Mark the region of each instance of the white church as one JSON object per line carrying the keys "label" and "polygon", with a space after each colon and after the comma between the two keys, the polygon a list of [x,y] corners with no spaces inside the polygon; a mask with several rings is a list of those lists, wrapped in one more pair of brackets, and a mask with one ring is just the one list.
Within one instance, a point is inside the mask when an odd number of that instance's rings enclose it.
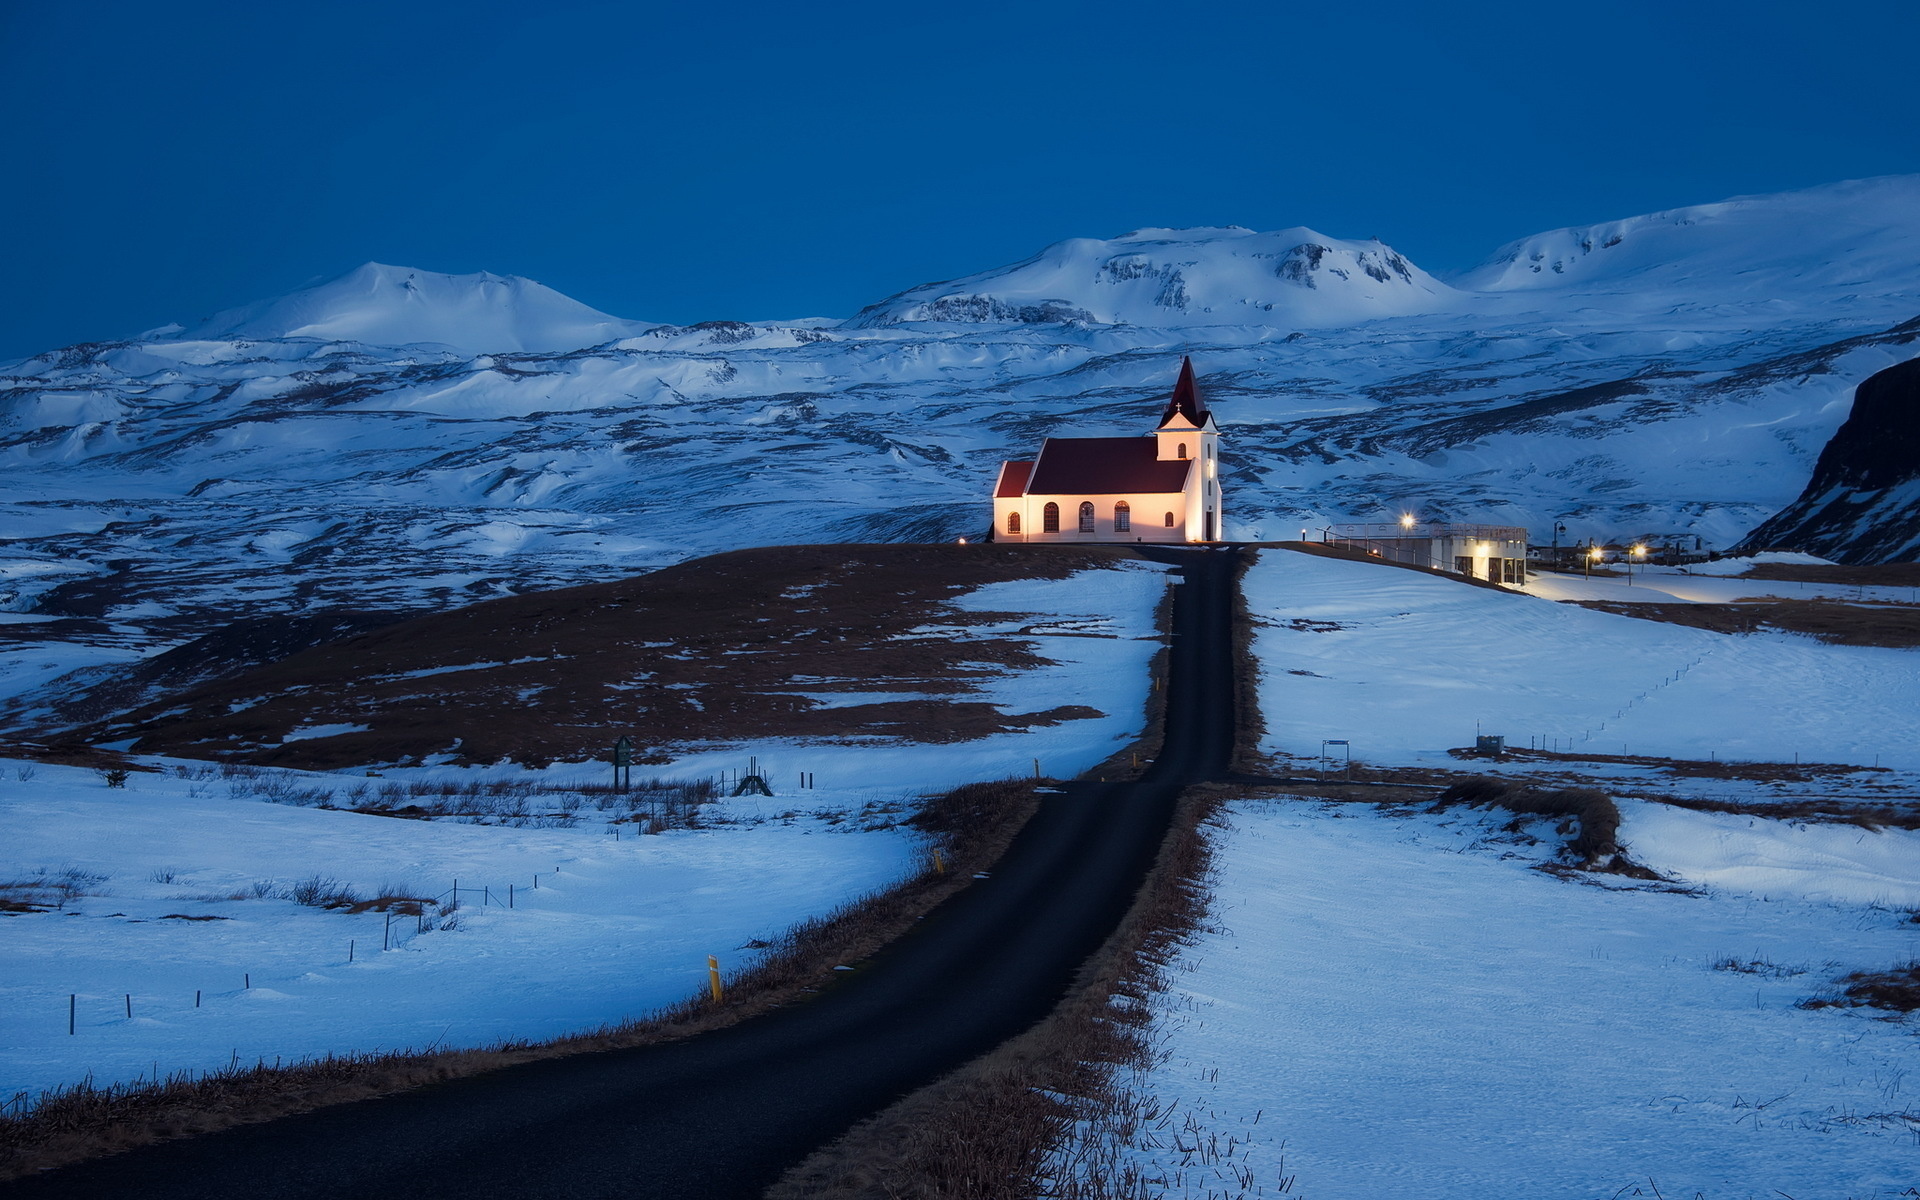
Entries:
{"label": "white church", "polygon": [[1223,514],[1218,477],[1218,428],[1197,389],[1191,359],[1187,359],[1156,430],[1142,438],[1046,438],[1035,461],[1003,461],[994,491],[994,541],[1041,543],[1150,542],[1194,543],[1220,540]]}

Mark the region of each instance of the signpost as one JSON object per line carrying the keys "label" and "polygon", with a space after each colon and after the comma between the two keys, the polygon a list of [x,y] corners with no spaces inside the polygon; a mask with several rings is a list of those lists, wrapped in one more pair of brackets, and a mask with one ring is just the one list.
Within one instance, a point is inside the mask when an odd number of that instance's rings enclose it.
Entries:
{"label": "signpost", "polygon": [[623,794],[629,790],[631,784],[632,744],[628,736],[622,735],[614,745],[611,758],[614,777],[614,787]]}
{"label": "signpost", "polygon": [[1350,778],[1351,768],[1351,756],[1349,740],[1344,739],[1323,739],[1321,743],[1322,772],[1323,778],[1326,772],[1326,761],[1328,757],[1328,746],[1339,746],[1343,748],[1345,755],[1345,775]]}

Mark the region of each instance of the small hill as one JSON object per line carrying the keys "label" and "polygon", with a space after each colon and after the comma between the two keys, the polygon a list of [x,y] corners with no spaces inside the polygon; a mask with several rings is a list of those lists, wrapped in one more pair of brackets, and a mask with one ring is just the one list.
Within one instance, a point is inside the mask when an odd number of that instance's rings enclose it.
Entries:
{"label": "small hill", "polygon": [[978,697],[977,682],[1036,661],[1028,644],[1017,637],[960,634],[995,617],[949,607],[945,600],[985,583],[1024,578],[1063,578],[1079,570],[1137,557],[1128,549],[937,545],[770,547],[715,555],[629,579],[507,598],[393,624],[217,680],[66,735],[66,742],[132,741],[137,752],[318,769],[423,761],[481,764],[510,759],[532,764],[599,757],[623,733],[650,749],[753,737],[965,739],[1095,714],[1085,705],[1012,715]]}
{"label": "small hill", "polygon": [[558,352],[580,349],[639,334],[654,326],[609,316],[531,280],[488,273],[453,275],[369,262],[337,278],[279,297],[220,312],[176,335],[182,340],[265,340],[295,338],[349,341],[380,346],[437,345],[468,353],[507,352]]}

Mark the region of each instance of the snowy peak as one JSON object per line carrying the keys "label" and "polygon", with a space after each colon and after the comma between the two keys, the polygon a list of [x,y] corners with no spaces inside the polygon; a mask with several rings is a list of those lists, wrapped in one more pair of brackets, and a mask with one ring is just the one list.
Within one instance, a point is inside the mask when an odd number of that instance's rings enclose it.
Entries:
{"label": "snowy peak", "polygon": [[302,338],[351,341],[380,346],[438,345],[469,353],[567,351],[636,335],[652,327],[651,323],[627,321],[604,314],[529,279],[488,273],[454,275],[369,263],[336,278],[277,298],[227,310],[175,335],[182,340],[208,340]]}
{"label": "snowy peak", "polygon": [[1920,174],[1843,182],[1796,192],[1744,197],[1591,225],[1553,230],[1509,243],[1456,283],[1466,291],[1504,292],[1549,289],[1606,293],[1755,293],[1836,289],[1875,295],[1912,289],[1915,264],[1920,264]]}
{"label": "snowy peak", "polygon": [[848,324],[863,327],[929,322],[984,323],[1077,322],[1165,327],[1225,325],[1333,326],[1383,317],[1453,308],[1458,295],[1382,242],[1333,239],[1304,227],[1262,233],[1238,227],[1140,230],[1107,240],[1070,238],[1021,263],[981,274],[911,289],[863,310]]}

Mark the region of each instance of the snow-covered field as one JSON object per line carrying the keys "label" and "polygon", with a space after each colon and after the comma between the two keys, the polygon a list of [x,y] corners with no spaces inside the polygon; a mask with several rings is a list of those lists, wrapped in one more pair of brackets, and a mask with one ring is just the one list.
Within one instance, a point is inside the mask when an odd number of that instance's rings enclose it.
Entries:
{"label": "snow-covered field", "polygon": [[[1389,1196],[1397,1200],[1604,1200],[1619,1196],[1889,1200],[1920,1184],[1919,1038],[1877,1010],[1796,1008],[1850,969],[1889,967],[1920,953],[1920,929],[1898,911],[1808,898],[1774,878],[1762,891],[1718,884],[1701,894],[1580,886],[1531,869],[1538,848],[1504,846],[1486,814],[1385,815],[1372,808],[1287,800],[1236,804],[1220,849],[1214,929],[1184,951],[1156,1008],[1168,1059],[1143,1082],[1207,1132],[1251,1142],[1233,1161],[1265,1189],[1230,1187],[1227,1167],[1196,1167],[1164,1129],[1158,1147],[1133,1153],[1175,1196],[1280,1195],[1283,1176],[1304,1200]],[[1631,818],[1624,830],[1636,856],[1711,878],[1739,870],[1717,818],[1666,810],[1656,827]],[[1847,828],[1861,842],[1884,841],[1885,894],[1920,896],[1920,837]],[[1783,827],[1768,834],[1774,849],[1812,867],[1826,855]]]}
{"label": "snow-covered field", "polygon": [[[488,1044],[510,1038],[547,1038],[642,1014],[695,992],[713,953],[731,970],[748,956],[744,944],[902,877],[915,859],[914,839],[899,831],[862,831],[860,821],[828,823],[820,813],[904,797],[851,786],[723,805],[726,819],[747,822],[800,808],[797,818],[646,836],[615,836],[590,803],[578,828],[518,828],[397,819],[228,797],[228,783],[137,773],[124,790],[109,789],[88,770],[42,766],[20,783],[10,764],[0,794],[8,881],[78,871],[86,894],[59,911],[6,915],[0,928],[7,968],[0,992],[0,1087],[7,1095],[91,1076],[101,1083],[172,1071],[348,1051]],[[416,933],[415,918],[396,918],[385,953],[386,917],[305,907],[271,893],[316,876],[341,881],[367,897],[385,891],[432,897],[461,886],[458,929]],[[68,1035],[69,994],[77,995],[76,1033]]]}
{"label": "snow-covered field", "polygon": [[[1422,572],[1267,550],[1247,577],[1247,597],[1257,620],[1266,752],[1317,756],[1322,739],[1348,739],[1354,758],[1383,764],[1446,763],[1446,749],[1473,745],[1476,733],[1505,735],[1510,745],[1699,759],[1824,762],[1920,769],[1920,654],[1910,650],[1827,645],[1805,637],[1773,633],[1733,636],[1598,612],[1533,596],[1497,592]],[[1751,592],[1754,585],[1700,577],[1688,582]],[[1567,586],[1557,579],[1535,584],[1540,591]],[[1605,586],[1627,592],[1621,579]]]}
{"label": "snow-covered field", "polygon": [[[1148,687],[1147,664],[1160,643],[1152,616],[1168,585],[1161,569],[1142,565],[1059,580],[989,585],[958,600],[967,609],[1026,614],[1012,621],[1054,665],[999,680],[989,698],[1014,712],[1090,703],[1107,715],[954,745],[753,743],[704,749],[657,770],[659,778],[700,778],[743,768],[756,756],[779,795],[713,804],[704,828],[638,837],[588,796],[571,827],[517,827],[399,819],[267,802],[249,778],[225,779],[205,764],[167,763],[112,790],[92,770],[0,762],[0,882],[69,879],[82,894],[56,911],[0,916],[0,1098],[91,1076],[97,1082],[318,1054],[549,1037],[643,1014],[703,987],[709,953],[731,973],[753,956],[748,944],[917,870],[923,851],[914,834],[892,826],[916,796],[971,781],[1042,770],[1069,777],[1104,759],[1137,734]],[[435,897],[460,884],[458,928],[417,932],[414,918],[397,919],[389,935],[385,916],[303,906],[277,894],[314,876],[336,880],[366,897],[390,891]],[[544,771],[427,769],[385,771],[383,781],[524,778],[555,786],[605,779],[604,766],[580,763]],[[364,778],[284,771],[294,785],[343,792]],[[76,996],[75,1033],[68,1034],[69,996]],[[818,786],[797,788],[803,770]]]}
{"label": "snow-covered field", "polygon": [[[1855,970],[1887,970],[1920,955],[1920,832],[1703,812],[1623,798],[1620,839],[1631,858],[1674,882],[1649,886],[1613,877],[1568,878],[1534,869],[1554,856],[1565,834],[1545,820],[1505,833],[1508,814],[1276,798],[1235,802],[1217,839],[1213,924],[1179,954],[1153,1012],[1165,1060],[1133,1083],[1175,1107],[1128,1155],[1173,1196],[1391,1197],[1395,1200],[1604,1200],[1635,1195],[1731,1200],[1778,1196],[1891,1200],[1920,1185],[1920,1043],[1913,1022],[1876,1009],[1798,1007]],[[1786,760],[1795,748],[1824,760],[1892,764],[1910,799],[1920,697],[1920,656],[1774,635],[1725,636],[1601,613],[1392,568],[1268,550],[1248,578],[1270,751],[1312,757],[1322,738],[1352,738],[1356,757],[1383,763],[1463,766],[1443,755],[1482,729],[1525,745],[1528,734],[1572,735],[1574,751]],[[1599,785],[1630,792],[1653,771],[1594,762]],[[1770,780],[1720,780],[1711,789],[1765,795]],[[1660,779],[1655,791],[1685,790],[1686,780]],[[1478,769],[1539,770],[1526,761]]]}

